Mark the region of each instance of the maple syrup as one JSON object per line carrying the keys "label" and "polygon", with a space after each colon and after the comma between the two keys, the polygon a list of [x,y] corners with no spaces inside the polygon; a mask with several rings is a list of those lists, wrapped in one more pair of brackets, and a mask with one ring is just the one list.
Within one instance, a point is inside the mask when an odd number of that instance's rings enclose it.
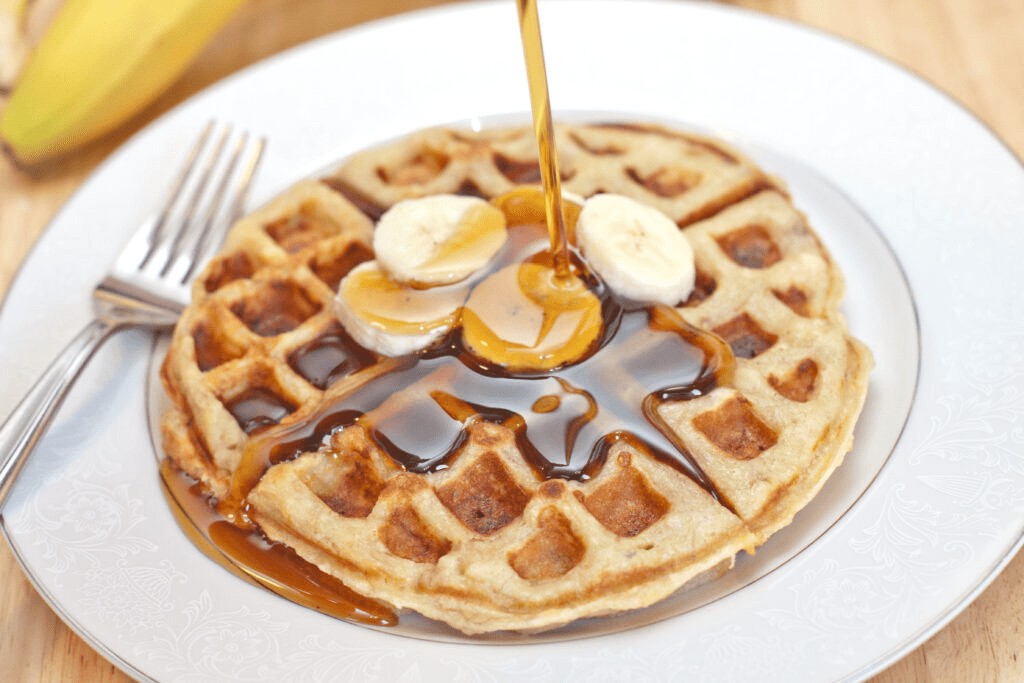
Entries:
{"label": "maple syrup", "polygon": [[[532,269],[552,274],[541,225],[510,225],[508,242],[490,269],[492,275],[479,280],[458,316],[463,322],[440,343],[416,355],[387,359],[391,367],[372,366],[350,377],[342,390],[332,390],[317,412],[302,421],[276,427],[256,435],[245,452],[225,512],[242,515],[245,497],[269,466],[326,445],[333,431],[358,424],[391,458],[408,471],[427,474],[447,467],[465,441],[467,426],[477,420],[496,422],[513,429],[521,451],[540,478],[588,479],[599,469],[612,445],[623,440],[684,472],[713,493],[710,484],[657,411],[662,402],[693,399],[732,379],[733,352],[721,338],[691,326],[671,307],[641,305],[616,297],[574,253],[571,277],[578,279],[596,307],[596,322],[580,326],[576,308],[581,297],[567,295],[552,311],[571,317],[565,331],[559,332],[557,323],[545,323],[545,311],[524,316],[516,296],[527,297]],[[503,288],[517,314],[474,323],[473,296],[490,282]],[[486,327],[499,351],[480,351],[469,328],[476,323]],[[486,292],[476,311],[485,317],[488,306],[505,311],[498,293]],[[570,351],[562,360],[543,367],[545,345]]]}
{"label": "maple syrup", "polygon": [[364,319],[375,322],[391,332],[408,335],[424,334],[440,329],[450,328],[455,322],[458,309],[465,297],[465,288],[459,285],[421,289],[393,282],[383,271],[375,267],[366,267],[352,273],[342,281],[339,293],[351,310]]}
{"label": "maple syrup", "polygon": [[290,367],[314,386],[322,390],[346,376],[374,363],[376,359],[375,354],[358,346],[348,335],[341,326],[338,325],[327,333],[300,347],[289,355],[288,362]]}
{"label": "maple syrup", "polygon": [[570,272],[568,232],[566,228],[560,178],[551,111],[550,100],[536,0],[517,0],[521,37],[529,87],[535,135],[538,143],[540,173],[543,187],[547,229],[551,243],[551,253],[556,275],[561,279],[567,278]]}
{"label": "maple syrup", "polygon": [[560,279],[550,263],[530,261],[509,265],[488,276],[474,287],[462,309],[461,319],[462,339],[467,351],[482,360],[513,371],[526,372],[543,372],[575,362],[594,350],[604,327],[601,300],[583,279],[571,273]]}
{"label": "maple syrup", "polygon": [[283,399],[274,392],[263,388],[256,387],[247,389],[237,396],[230,400],[225,402],[225,406],[238,423],[242,430],[249,434],[261,428],[276,424],[289,414],[295,410],[296,406]]}
{"label": "maple syrup", "polygon": [[322,572],[304,560],[288,547],[267,542],[256,530],[239,527],[223,519],[209,503],[200,485],[172,465],[169,459],[163,459],[160,469],[163,488],[177,522],[193,543],[211,559],[237,576],[265,587],[287,599],[337,618],[377,626],[392,626],[399,620],[392,610],[351,590],[335,578]]}
{"label": "maple syrup", "polygon": [[[464,279],[463,273],[469,274],[476,270],[475,264],[488,261],[491,255],[497,251],[505,239],[505,218],[501,211],[489,204],[471,207],[464,213],[454,234],[438,246],[430,258],[419,266],[418,270],[434,272],[446,282],[458,282]],[[433,285],[413,282],[412,286],[420,288],[429,288]]]}

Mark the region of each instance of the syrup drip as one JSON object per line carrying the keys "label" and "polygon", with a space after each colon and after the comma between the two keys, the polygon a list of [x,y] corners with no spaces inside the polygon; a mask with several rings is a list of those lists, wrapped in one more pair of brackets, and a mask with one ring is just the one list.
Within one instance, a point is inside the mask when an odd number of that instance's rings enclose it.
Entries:
{"label": "syrup drip", "polygon": [[390,626],[398,623],[397,615],[382,605],[356,593],[337,580],[304,560],[288,547],[269,543],[254,530],[240,528],[221,518],[209,504],[199,485],[165,459],[161,464],[160,471],[164,492],[179,525],[194,544],[213,560],[239,577],[265,587],[287,599],[337,618],[378,626]]}
{"label": "syrup drip", "polygon": [[275,428],[260,434],[245,452],[248,481],[237,481],[238,503],[270,465],[322,447],[334,430],[357,424],[392,458],[409,472],[428,473],[445,469],[465,441],[467,426],[478,419],[506,425],[515,432],[518,446],[539,478],[588,479],[598,471],[612,446],[623,439],[695,479],[710,492],[711,486],[657,412],[665,402],[700,397],[730,378],[733,356],[722,340],[686,324],[673,309],[664,306],[623,310],[622,303],[608,296],[609,326],[613,331],[600,350],[583,361],[547,375],[514,372],[482,362],[464,349],[456,333],[443,345],[419,357],[410,357],[399,369],[371,378],[332,400],[307,421]]}

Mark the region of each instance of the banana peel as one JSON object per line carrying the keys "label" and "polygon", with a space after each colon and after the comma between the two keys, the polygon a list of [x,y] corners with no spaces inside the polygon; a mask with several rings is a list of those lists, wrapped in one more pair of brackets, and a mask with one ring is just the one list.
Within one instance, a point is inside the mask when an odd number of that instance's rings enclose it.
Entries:
{"label": "banana peel", "polygon": [[30,166],[60,155],[104,135],[139,111],[177,78],[245,0],[66,0],[28,59],[10,97],[0,116],[0,142],[19,164]]}

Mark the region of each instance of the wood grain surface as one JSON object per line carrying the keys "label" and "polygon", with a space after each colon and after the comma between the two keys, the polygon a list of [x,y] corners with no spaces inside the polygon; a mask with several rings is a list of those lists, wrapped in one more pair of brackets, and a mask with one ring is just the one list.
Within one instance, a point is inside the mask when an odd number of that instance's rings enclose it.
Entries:
{"label": "wood grain surface", "polygon": [[[885,55],[940,87],[977,115],[1021,157],[1024,151],[1024,4],[1021,0],[741,0],[731,3],[829,31]],[[257,60],[314,37],[385,16],[441,4],[444,0],[250,0],[176,84],[149,108],[121,130],[49,168],[30,173],[18,170],[0,157],[0,296],[6,291],[27,251],[58,209],[108,153],[155,116],[213,82]],[[1018,557],[959,617],[874,680],[879,682],[912,681],[1024,681],[1024,557]],[[0,679],[15,681],[123,681],[129,679],[70,631],[28,583],[8,546],[0,544]]]}

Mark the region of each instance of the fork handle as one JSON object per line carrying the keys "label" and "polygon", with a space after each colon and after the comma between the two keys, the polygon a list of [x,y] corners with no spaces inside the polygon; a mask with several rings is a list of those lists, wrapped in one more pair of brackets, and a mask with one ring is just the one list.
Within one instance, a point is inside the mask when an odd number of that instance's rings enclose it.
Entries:
{"label": "fork handle", "polygon": [[119,325],[100,319],[95,319],[79,332],[44,372],[0,428],[0,508],[1,510],[14,481],[40,438],[46,431],[54,415],[87,362],[98,348]]}

